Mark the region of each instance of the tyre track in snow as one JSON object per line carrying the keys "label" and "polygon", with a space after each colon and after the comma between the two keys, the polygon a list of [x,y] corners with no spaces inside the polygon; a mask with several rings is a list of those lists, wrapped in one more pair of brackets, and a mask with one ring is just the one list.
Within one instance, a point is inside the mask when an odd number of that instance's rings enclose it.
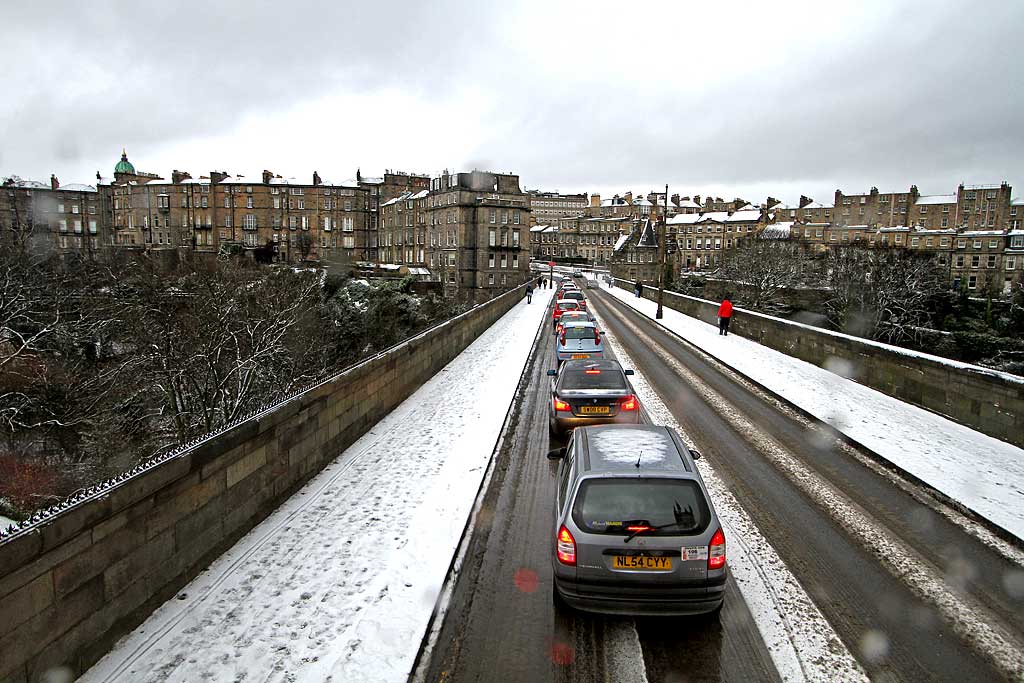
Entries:
{"label": "tyre track in snow", "polygon": [[[871,487],[858,502],[833,485],[818,470],[827,459],[838,460],[830,442],[809,440],[806,428],[742,388],[685,343],[610,296],[599,295],[613,328],[639,360],[675,415],[743,501],[749,513],[805,585],[849,649],[854,652],[871,675],[904,680],[934,679],[987,680],[1018,677],[1022,667],[1019,632],[973,597],[962,593],[963,585],[941,571],[942,558],[928,557],[906,541],[906,527],[881,523],[871,512],[874,494],[883,499],[897,489],[889,481],[880,484],[857,472],[859,486]],[[904,492],[901,509],[926,508]],[[942,530],[965,542],[977,540],[960,530]],[[835,461],[829,470],[838,477],[843,471]],[[980,543],[973,551],[984,553]]]}

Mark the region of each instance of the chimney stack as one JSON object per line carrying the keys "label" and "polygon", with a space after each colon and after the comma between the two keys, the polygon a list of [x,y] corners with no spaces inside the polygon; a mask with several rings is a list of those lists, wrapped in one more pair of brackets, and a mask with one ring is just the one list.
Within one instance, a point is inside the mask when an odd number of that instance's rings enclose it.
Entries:
{"label": "chimney stack", "polygon": [[191,175],[187,172],[180,171],[175,168],[172,172],[172,184],[180,184],[184,180],[191,179]]}
{"label": "chimney stack", "polygon": [[210,171],[211,184],[216,185],[225,179],[229,177],[229,174],[225,172]]}
{"label": "chimney stack", "polygon": [[55,175],[51,173],[50,183],[51,181],[51,189],[56,190],[60,187],[59,181]]}
{"label": "chimney stack", "polygon": [[601,195],[594,193],[596,194],[591,194],[590,199],[590,207],[600,207],[601,203]]}
{"label": "chimney stack", "polygon": [[273,176],[272,172],[268,170],[263,170],[262,174],[263,184],[269,184]]}
{"label": "chimney stack", "polygon": [[801,195],[799,201],[799,208],[803,208],[812,203],[813,203],[813,199],[807,196]]}
{"label": "chimney stack", "polygon": [[313,176],[313,185],[315,186],[319,186],[322,182],[318,172],[314,171]]}

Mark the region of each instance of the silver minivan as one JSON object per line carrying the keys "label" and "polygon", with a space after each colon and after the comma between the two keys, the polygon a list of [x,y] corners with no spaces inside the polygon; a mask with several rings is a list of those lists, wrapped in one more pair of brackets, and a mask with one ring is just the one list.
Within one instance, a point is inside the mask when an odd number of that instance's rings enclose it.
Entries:
{"label": "silver minivan", "polygon": [[706,488],[693,460],[700,455],[686,446],[678,434],[668,427],[645,425],[606,425],[575,428],[566,447],[549,452],[549,458],[560,459],[552,534],[553,593],[555,601],[584,611],[636,615],[690,615],[717,611],[723,602],[727,574],[725,536]]}

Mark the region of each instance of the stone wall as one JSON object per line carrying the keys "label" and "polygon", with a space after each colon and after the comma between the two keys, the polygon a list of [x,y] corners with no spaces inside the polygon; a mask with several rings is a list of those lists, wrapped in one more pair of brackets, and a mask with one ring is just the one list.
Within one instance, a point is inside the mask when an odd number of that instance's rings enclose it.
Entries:
{"label": "stone wall", "polygon": [[[729,330],[786,354],[842,374],[860,383],[899,399],[949,417],[976,430],[1024,448],[1024,378],[977,366],[901,349],[897,347],[805,325],[737,308]],[[718,303],[665,291],[664,305],[717,327]],[[657,288],[645,287],[645,298],[656,299]],[[633,285],[626,280],[617,280],[616,285],[631,291]]]}
{"label": "stone wall", "polygon": [[297,489],[442,368],[523,297],[519,287],[210,436],[182,448],[65,505],[30,526],[0,540],[0,681],[38,681],[48,669],[63,666],[79,675],[150,614]]}

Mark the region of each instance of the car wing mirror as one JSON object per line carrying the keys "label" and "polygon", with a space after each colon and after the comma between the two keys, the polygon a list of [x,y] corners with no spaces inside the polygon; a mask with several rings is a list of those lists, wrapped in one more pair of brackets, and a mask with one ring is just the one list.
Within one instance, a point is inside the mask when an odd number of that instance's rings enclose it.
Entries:
{"label": "car wing mirror", "polygon": [[564,458],[566,454],[567,450],[564,446],[561,448],[555,449],[548,452],[546,456],[548,460],[556,460]]}
{"label": "car wing mirror", "polygon": [[695,461],[701,459],[701,453],[695,449],[690,448],[689,451],[692,457]]}
{"label": "car wing mirror", "polygon": [[553,369],[548,369],[546,375],[547,373],[547,376],[553,377],[557,376],[557,371]]}
{"label": "car wing mirror", "polygon": [[634,370],[630,369],[624,369],[624,374],[628,376],[631,376],[635,375],[635,374]]}

